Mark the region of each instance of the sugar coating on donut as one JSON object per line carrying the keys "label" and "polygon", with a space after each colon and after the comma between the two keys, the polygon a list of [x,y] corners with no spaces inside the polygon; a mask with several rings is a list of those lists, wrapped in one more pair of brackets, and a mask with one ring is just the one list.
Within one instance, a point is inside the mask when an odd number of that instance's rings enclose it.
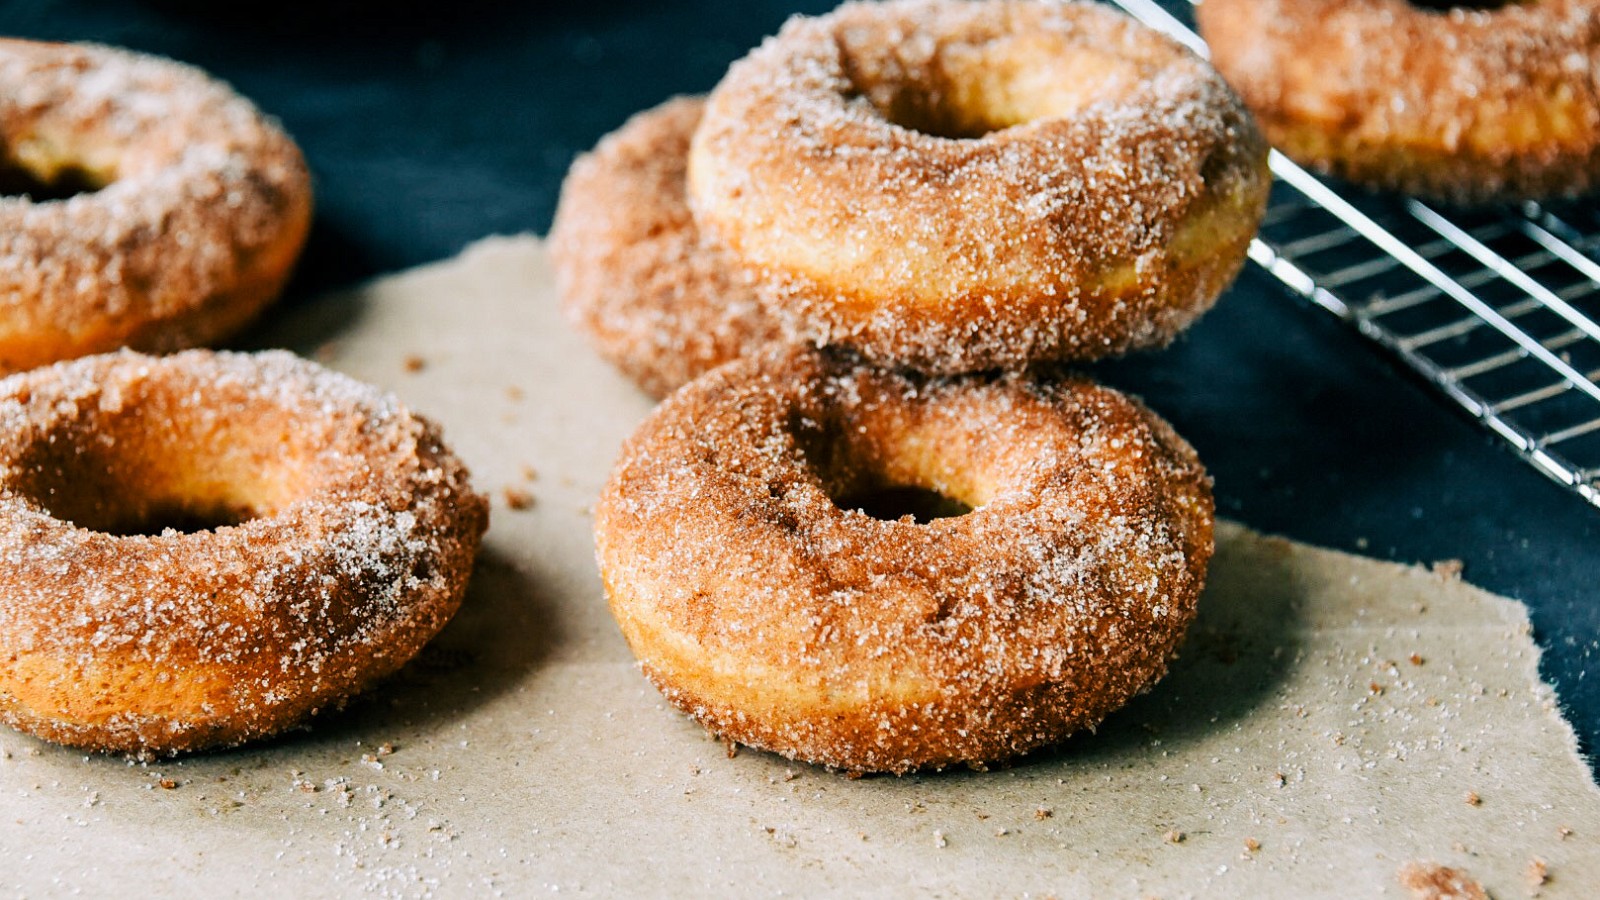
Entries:
{"label": "sugar coating on donut", "polygon": [[1239,100],[1210,67],[1173,41],[1097,4],[899,0],[886,3],[850,3],[819,19],[796,18],[732,68],[715,90],[690,152],[690,198],[701,225],[761,278],[762,296],[793,336],[825,344],[845,344],[878,361],[944,373],[1059,359],[1088,359],[1164,343],[1204,311],[1237,272],[1265,205],[1265,144]]}
{"label": "sugar coating on donut", "polygon": [[1526,0],[1478,10],[1467,6],[1439,10],[1397,0],[1209,0],[1199,8],[1198,22],[1212,50],[1213,61],[1255,111],[1272,142],[1295,160],[1355,181],[1462,204],[1577,195],[1591,191],[1600,172],[1600,4],[1592,0]]}
{"label": "sugar coating on donut", "polygon": [[26,195],[0,197],[0,373],[125,345],[158,352],[213,342],[240,329],[277,295],[304,241],[311,213],[309,173],[295,144],[246,100],[197,69],[170,61],[107,47],[0,40],[0,167],[46,185],[63,177],[99,189],[37,203]]}
{"label": "sugar coating on donut", "polygon": [[[596,509],[597,553],[612,609],[648,676],[678,706],[723,737],[792,757],[854,771],[891,771],[1004,761],[1094,725],[1160,677],[1193,616],[1212,547],[1212,502],[1207,478],[1189,446],[1141,404],[1081,379],[1037,380],[1018,375],[933,379],[885,371],[806,351],[771,352],[718,369],[668,398],[628,442]],[[926,521],[868,516],[850,499],[888,486],[931,489],[972,509],[963,515]]]}
{"label": "sugar coating on donut", "polygon": [[220,354],[197,350],[159,359],[125,351],[37,369],[0,381],[0,720],[50,740],[90,749],[156,755],[241,743],[298,725],[396,670],[446,623],[459,604],[487,516],[487,503],[470,489],[465,468],[442,444],[436,428],[411,414],[392,396],[284,353]]}
{"label": "sugar coating on donut", "polygon": [[704,240],[688,208],[685,182],[690,137],[702,118],[704,98],[680,97],[638,114],[575,161],[566,178],[548,240],[565,314],[589,336],[600,353],[657,398],[716,366],[750,352],[777,337],[777,327],[757,301],[747,274],[732,264],[718,247]]}

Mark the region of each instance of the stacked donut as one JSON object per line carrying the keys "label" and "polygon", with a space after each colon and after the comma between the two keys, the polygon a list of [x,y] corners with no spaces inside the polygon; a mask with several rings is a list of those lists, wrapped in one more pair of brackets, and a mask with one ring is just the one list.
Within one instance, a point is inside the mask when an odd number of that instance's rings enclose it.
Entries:
{"label": "stacked donut", "polygon": [[1165,344],[1207,309],[1236,273],[1265,206],[1265,145],[1246,110],[1213,70],[1180,46],[1099,5],[1018,0],[894,0],[847,4],[820,18],[797,18],[735,65],[707,99],[679,99],[636,117],[572,166],[550,238],[569,316],[645,391],[670,395],[627,443],[596,510],[597,556],[612,609],[646,674],[678,706],[727,739],[854,772],[989,765],[1050,744],[1099,720],[1161,677],[1192,617],[1213,545],[1210,485],[1191,447],[1140,403],[1054,366]]}
{"label": "stacked donut", "polygon": [[405,664],[448,620],[461,601],[488,510],[434,427],[377,390],[283,353],[243,354],[191,350],[162,358],[142,354],[213,344],[238,332],[278,295],[305,240],[311,214],[310,180],[298,147],[247,101],[193,67],[106,47],[0,40],[0,238],[0,376],[0,478],[0,720],[41,737],[78,747],[148,756],[236,744],[282,732],[339,703]]}

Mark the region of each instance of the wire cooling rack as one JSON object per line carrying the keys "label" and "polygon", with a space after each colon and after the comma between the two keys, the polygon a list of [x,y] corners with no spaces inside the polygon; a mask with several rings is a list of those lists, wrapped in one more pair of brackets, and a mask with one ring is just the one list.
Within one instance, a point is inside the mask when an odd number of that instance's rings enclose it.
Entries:
{"label": "wire cooling rack", "polygon": [[[1250,248],[1250,257],[1299,296],[1332,313],[1390,352],[1506,441],[1531,465],[1600,507],[1600,283],[1600,212],[1591,204],[1528,205],[1467,213],[1441,210],[1420,201],[1340,190],[1273,150],[1269,161],[1275,180],[1261,232]],[[1154,0],[1113,0],[1129,13],[1206,55],[1206,47],[1186,21]]]}

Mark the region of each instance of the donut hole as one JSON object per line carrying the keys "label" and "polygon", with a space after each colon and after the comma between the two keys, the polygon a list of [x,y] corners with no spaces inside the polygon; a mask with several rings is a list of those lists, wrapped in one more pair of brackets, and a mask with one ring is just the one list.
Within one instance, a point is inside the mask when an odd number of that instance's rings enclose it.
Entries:
{"label": "donut hole", "polygon": [[835,504],[841,509],[858,511],[881,521],[899,521],[909,516],[916,524],[924,524],[937,519],[958,517],[972,511],[972,507],[930,488],[903,485],[895,486],[882,485],[834,499]]}
{"label": "donut hole", "polygon": [[859,512],[881,521],[910,521],[919,524],[963,516],[984,505],[996,490],[983,479],[985,468],[967,452],[970,445],[938,425],[906,422],[878,407],[863,406],[831,423],[796,431],[804,460],[838,510]]}
{"label": "donut hole", "polygon": [[25,196],[36,202],[64,200],[78,195],[97,192],[115,180],[115,172],[109,160],[93,160],[91,156],[106,156],[106,150],[91,155],[74,153],[54,141],[35,135],[16,140],[6,145],[0,160],[0,196]]}
{"label": "donut hole", "polygon": [[1139,64],[1072,42],[1057,34],[1004,35],[972,43],[955,42],[944,46],[916,65],[899,58],[876,58],[867,50],[846,50],[845,68],[855,93],[865,98],[892,124],[927,135],[956,140],[978,139],[994,132],[1040,120],[1065,118],[1094,103],[1125,97],[1143,81]]}
{"label": "donut hole", "polygon": [[96,192],[105,186],[106,182],[88,170],[74,165],[65,166],[47,174],[43,174],[10,161],[0,161],[0,196],[20,197],[25,196],[35,202],[44,202],[65,200],[78,195]]}
{"label": "donut hole", "polygon": [[203,416],[179,403],[146,398],[111,410],[93,406],[79,408],[78,419],[33,442],[17,461],[19,474],[12,483],[15,490],[55,517],[82,529],[117,536],[205,532],[277,514],[301,495],[314,474],[298,461],[312,457],[303,438],[265,423],[225,397],[215,397],[218,412]]}

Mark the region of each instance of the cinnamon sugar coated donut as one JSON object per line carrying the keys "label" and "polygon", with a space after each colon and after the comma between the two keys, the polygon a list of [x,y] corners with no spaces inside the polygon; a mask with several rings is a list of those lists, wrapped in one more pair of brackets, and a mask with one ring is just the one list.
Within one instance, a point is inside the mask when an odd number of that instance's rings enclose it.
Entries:
{"label": "cinnamon sugar coated donut", "polygon": [[1517,0],[1453,5],[1395,0],[1205,0],[1197,16],[1215,63],[1255,112],[1273,143],[1294,160],[1350,180],[1461,204],[1576,195],[1592,191],[1600,174],[1600,2],[1589,0]]}
{"label": "cinnamon sugar coated donut", "polygon": [[947,373],[1052,360],[1082,360],[1164,344],[1206,310],[1238,271],[1264,209],[1268,180],[1265,144],[1239,100],[1208,65],[1171,40],[1101,5],[1019,0],[899,0],[848,4],[819,19],[796,18],[732,68],[714,91],[690,152],[690,197],[701,225],[763,281],[762,296],[794,338],[850,346],[873,360]]}
{"label": "cinnamon sugar coated donut", "polygon": [[[1002,761],[1088,728],[1160,678],[1193,617],[1212,548],[1213,508],[1208,479],[1189,445],[1138,402],[1082,379],[1036,381],[1017,375],[929,378],[865,367],[811,351],[772,351],[719,368],[669,397],[629,440],[596,508],[597,557],[613,612],[647,675],[674,704],[726,739],[844,770],[893,772]],[[897,516],[906,488],[930,491],[971,511],[924,522]]]}
{"label": "cinnamon sugar coated donut", "polygon": [[747,277],[713,245],[704,240],[688,208],[685,182],[689,142],[705,108],[703,97],[681,97],[636,115],[574,163],[564,182],[548,243],[566,316],[590,337],[599,352],[657,398],[717,365],[746,354],[778,336],[776,327],[757,301]]}
{"label": "cinnamon sugar coated donut", "polygon": [[0,380],[0,720],[43,738],[77,747],[150,756],[231,745],[277,733],[337,705],[403,665],[446,623],[459,605],[487,518],[487,502],[471,490],[465,468],[442,444],[436,429],[378,390],[278,351],[253,355],[191,351],[160,359],[124,351],[50,366]]}
{"label": "cinnamon sugar coated donut", "polygon": [[304,241],[311,217],[310,177],[298,148],[248,102],[198,70],[169,61],[106,47],[0,40],[0,194],[0,240],[0,374],[124,346],[162,352],[219,341],[238,331],[278,294]]}

